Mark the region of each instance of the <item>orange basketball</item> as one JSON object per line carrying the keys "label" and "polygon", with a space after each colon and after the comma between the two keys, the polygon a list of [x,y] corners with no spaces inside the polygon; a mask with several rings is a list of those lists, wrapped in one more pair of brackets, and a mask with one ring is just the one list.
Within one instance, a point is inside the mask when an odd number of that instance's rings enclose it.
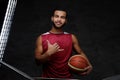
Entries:
{"label": "orange basketball", "polygon": [[81,55],[74,55],[71,57],[70,58],[68,62],[68,65],[72,71],[77,72],[83,72],[87,70],[85,68],[89,66],[87,65],[89,65],[87,60],[86,59],[86,58]]}

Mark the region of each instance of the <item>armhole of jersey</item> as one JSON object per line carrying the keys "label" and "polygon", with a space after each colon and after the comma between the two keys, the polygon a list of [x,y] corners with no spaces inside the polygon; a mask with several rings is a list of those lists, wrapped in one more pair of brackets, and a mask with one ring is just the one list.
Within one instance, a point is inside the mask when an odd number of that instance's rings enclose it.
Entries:
{"label": "armhole of jersey", "polygon": [[51,33],[47,32],[45,33],[44,33],[41,35],[46,35]]}
{"label": "armhole of jersey", "polygon": [[71,33],[65,32],[63,33],[65,34],[69,34]]}

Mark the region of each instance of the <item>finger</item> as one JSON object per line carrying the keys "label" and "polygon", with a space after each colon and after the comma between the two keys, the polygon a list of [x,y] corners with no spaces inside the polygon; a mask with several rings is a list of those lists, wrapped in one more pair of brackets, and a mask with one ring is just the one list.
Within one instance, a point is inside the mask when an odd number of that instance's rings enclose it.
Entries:
{"label": "finger", "polygon": [[90,65],[88,68],[87,66],[87,70],[86,73],[88,74],[92,71],[92,67]]}
{"label": "finger", "polygon": [[52,44],[55,46],[58,46],[58,44],[56,43]]}
{"label": "finger", "polygon": [[83,76],[87,75],[87,72],[81,72],[83,73],[78,73]]}
{"label": "finger", "polygon": [[58,49],[58,53],[60,51],[64,51],[64,49]]}
{"label": "finger", "polygon": [[89,66],[84,69],[90,69],[92,67],[90,66]]}
{"label": "finger", "polygon": [[58,49],[61,47],[56,43],[54,43],[53,46],[54,46]]}
{"label": "finger", "polygon": [[90,68],[89,66],[85,68],[86,70]]}
{"label": "finger", "polygon": [[49,40],[47,40],[47,43],[50,44]]}
{"label": "finger", "polygon": [[91,66],[88,70],[88,72],[89,74],[92,70]]}

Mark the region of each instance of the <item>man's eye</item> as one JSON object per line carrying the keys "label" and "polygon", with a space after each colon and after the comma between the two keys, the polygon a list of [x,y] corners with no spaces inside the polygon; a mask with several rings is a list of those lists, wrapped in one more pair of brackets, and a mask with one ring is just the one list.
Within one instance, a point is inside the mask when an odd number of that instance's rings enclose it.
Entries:
{"label": "man's eye", "polygon": [[60,17],[56,15],[55,15],[54,17]]}
{"label": "man's eye", "polygon": [[63,19],[65,19],[65,17],[60,17]]}

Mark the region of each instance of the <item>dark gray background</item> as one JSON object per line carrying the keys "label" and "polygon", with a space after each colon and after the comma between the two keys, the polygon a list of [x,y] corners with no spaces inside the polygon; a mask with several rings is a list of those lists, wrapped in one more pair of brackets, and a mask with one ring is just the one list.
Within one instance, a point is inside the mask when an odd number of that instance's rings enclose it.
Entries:
{"label": "dark gray background", "polygon": [[[34,59],[34,51],[36,38],[42,33],[47,31],[51,28],[50,23],[50,15],[51,9],[57,5],[61,5],[66,7],[67,10],[68,8],[69,14],[69,18],[67,26],[63,29],[68,32],[72,33],[76,35],[80,43],[80,45],[83,50],[86,54],[91,62],[93,66],[93,71],[87,76],[81,76],[74,74],[74,77],[79,79],[86,80],[100,80],[104,78],[120,74],[120,41],[120,33],[119,31],[120,27],[119,23],[120,13],[118,9],[116,9],[120,7],[118,2],[109,1],[105,0],[104,1],[96,0],[18,0],[18,1],[12,24],[8,42],[7,45],[4,56],[4,61],[13,66],[33,77],[40,76],[41,72],[41,66],[37,66]],[[0,80],[24,80],[25,78],[12,70],[2,65],[0,68]],[[0,15],[0,28],[1,26],[3,21],[4,15],[6,8],[7,0],[1,0]]]}

